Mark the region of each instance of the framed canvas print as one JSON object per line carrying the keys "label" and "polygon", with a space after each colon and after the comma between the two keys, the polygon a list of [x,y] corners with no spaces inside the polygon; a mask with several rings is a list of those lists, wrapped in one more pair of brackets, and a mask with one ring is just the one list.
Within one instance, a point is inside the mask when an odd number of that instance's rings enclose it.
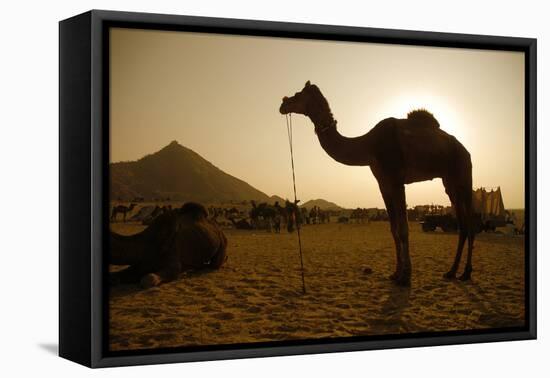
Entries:
{"label": "framed canvas print", "polygon": [[536,338],[536,40],[532,39],[101,11],[92,11],[60,22],[60,356],[93,367],[97,367],[529,339]]}

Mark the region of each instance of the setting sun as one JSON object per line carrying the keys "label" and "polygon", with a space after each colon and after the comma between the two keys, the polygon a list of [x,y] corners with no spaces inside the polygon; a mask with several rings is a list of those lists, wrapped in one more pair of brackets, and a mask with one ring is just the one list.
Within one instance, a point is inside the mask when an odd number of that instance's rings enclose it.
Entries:
{"label": "setting sun", "polygon": [[382,110],[388,114],[393,114],[397,118],[406,118],[409,112],[416,109],[425,109],[434,115],[438,121],[442,130],[456,137],[464,145],[468,147],[470,139],[467,127],[464,127],[464,122],[459,115],[453,108],[457,107],[452,105],[452,99],[442,98],[422,92],[414,92],[409,94],[405,94],[392,99],[382,106]]}

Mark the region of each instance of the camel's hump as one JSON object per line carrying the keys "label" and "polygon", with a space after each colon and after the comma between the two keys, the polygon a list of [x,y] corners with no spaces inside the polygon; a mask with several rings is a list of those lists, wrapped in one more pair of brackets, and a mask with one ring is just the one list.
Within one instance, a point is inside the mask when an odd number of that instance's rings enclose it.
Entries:
{"label": "camel's hump", "polygon": [[412,111],[407,114],[407,119],[411,121],[413,124],[421,126],[428,126],[436,128],[440,128],[439,122],[435,118],[432,113],[424,109],[418,109]]}
{"label": "camel's hump", "polygon": [[194,202],[187,202],[181,207],[180,212],[182,214],[189,214],[196,220],[203,219],[207,217],[208,215],[206,208],[201,204]]}

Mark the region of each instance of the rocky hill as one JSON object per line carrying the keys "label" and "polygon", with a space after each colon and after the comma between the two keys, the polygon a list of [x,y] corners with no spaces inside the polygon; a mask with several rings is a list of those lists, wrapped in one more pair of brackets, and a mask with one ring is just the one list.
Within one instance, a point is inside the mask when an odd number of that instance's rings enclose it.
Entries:
{"label": "rocky hill", "polygon": [[146,200],[163,199],[169,199],[175,201],[193,201],[206,202],[236,200],[270,201],[270,197],[264,193],[256,189],[244,181],[230,175],[221,170],[195,152],[174,141],[156,153],[145,156],[137,161],[110,163],[111,187],[111,199],[129,201],[139,196]]}

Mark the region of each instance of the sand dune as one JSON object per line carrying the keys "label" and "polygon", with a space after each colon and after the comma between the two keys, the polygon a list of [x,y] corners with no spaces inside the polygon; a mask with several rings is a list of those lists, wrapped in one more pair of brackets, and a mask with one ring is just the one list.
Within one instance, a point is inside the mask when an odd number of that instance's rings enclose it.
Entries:
{"label": "sand dune", "polygon": [[[408,289],[396,287],[386,278],[394,271],[395,253],[388,222],[374,222],[367,225],[344,225],[336,224],[305,226],[302,232],[307,293],[302,295],[296,234],[227,230],[229,260],[221,270],[205,274],[197,273],[184,274],[179,280],[146,291],[134,286],[119,286],[112,288],[110,300],[110,349],[117,350],[272,341],[284,340],[456,330],[464,330],[519,326],[524,325],[524,237],[495,234],[480,234],[475,243],[473,281],[466,283],[441,279],[452,263],[456,246],[457,234],[422,233],[418,224],[410,223],[411,254],[413,265],[412,287]],[[139,225],[117,223],[112,226],[115,231],[128,234],[142,230]],[[365,267],[372,269],[372,274],[364,274]]]}

